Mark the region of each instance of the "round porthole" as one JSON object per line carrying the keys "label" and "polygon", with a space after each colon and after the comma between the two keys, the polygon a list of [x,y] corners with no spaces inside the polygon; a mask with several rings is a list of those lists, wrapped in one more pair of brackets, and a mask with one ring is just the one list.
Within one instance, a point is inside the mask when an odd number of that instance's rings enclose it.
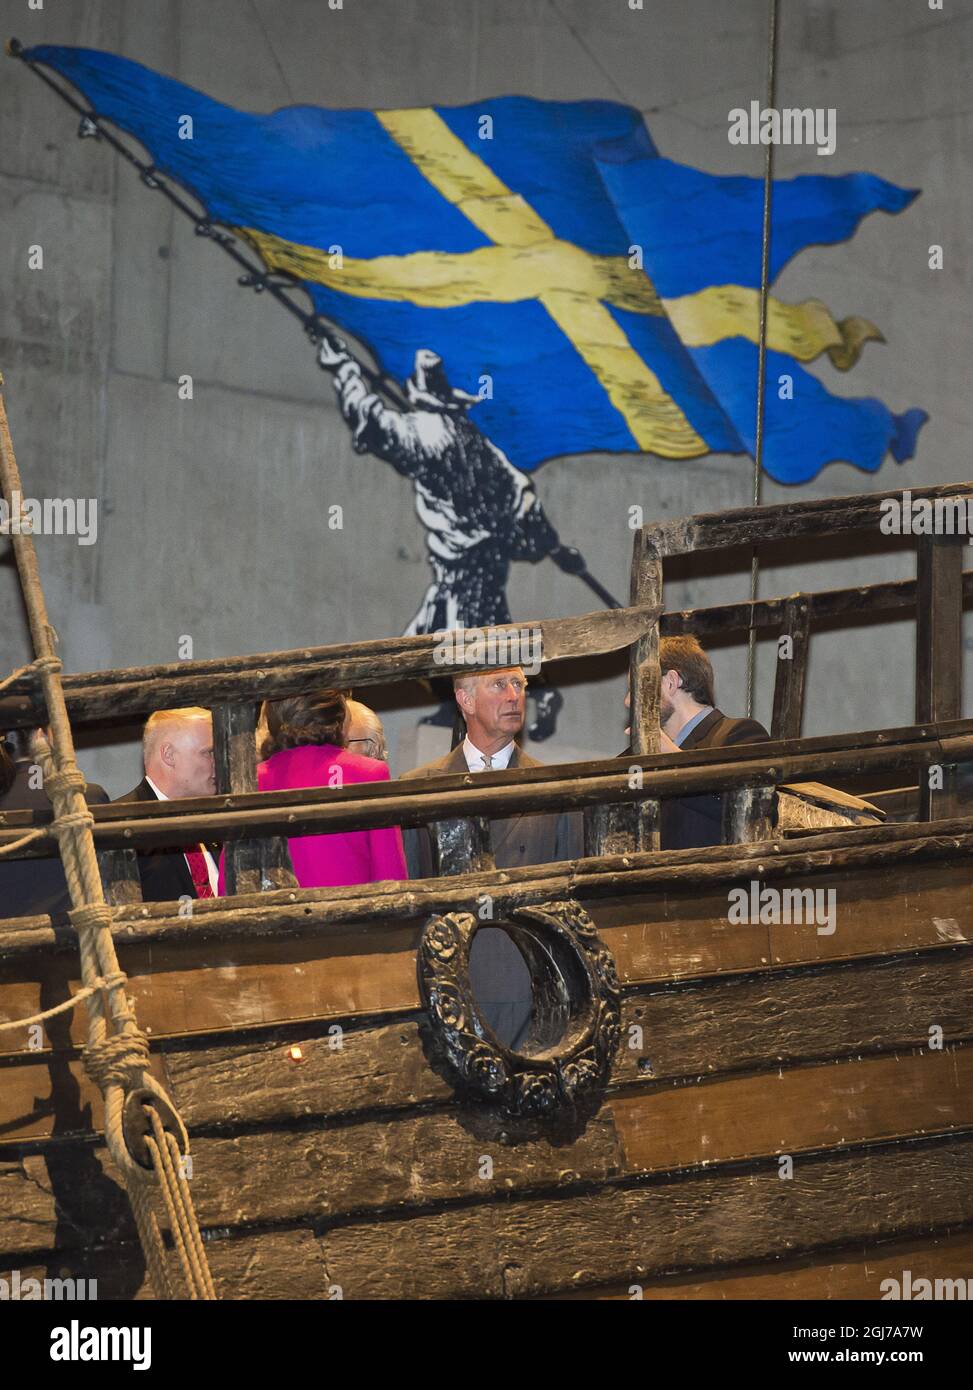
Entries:
{"label": "round porthole", "polygon": [[[419,985],[437,1042],[459,1083],[515,1113],[542,1113],[573,1104],[606,1079],[619,1038],[619,995],[615,964],[586,911],[572,899],[517,910],[504,920],[482,924],[469,912],[430,917],[424,929],[418,952]],[[513,971],[513,1016],[506,1017],[489,996],[491,979],[509,980],[505,970]],[[500,952],[501,941],[494,942],[492,965],[478,968],[477,933],[506,933],[510,949]],[[517,960],[524,970],[526,989],[516,985]]]}

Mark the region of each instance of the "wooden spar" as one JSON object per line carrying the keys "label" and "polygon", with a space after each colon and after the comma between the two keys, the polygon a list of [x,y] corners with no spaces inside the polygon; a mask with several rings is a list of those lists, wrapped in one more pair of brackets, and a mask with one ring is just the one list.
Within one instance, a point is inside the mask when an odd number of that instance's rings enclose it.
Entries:
{"label": "wooden spar", "polygon": [[[629,685],[630,707],[630,747],[634,761],[644,755],[659,755],[661,733],[659,711],[661,673],[659,663],[659,625],[653,620],[645,633],[631,646]],[[613,810],[610,827],[619,848],[624,843],[616,838],[623,827],[627,830],[632,850],[654,850],[660,848],[660,801],[642,796],[627,812],[619,802]],[[661,558],[652,546],[637,532],[633,550],[630,583],[632,601],[661,611],[663,607],[663,575]]]}
{"label": "wooden spar", "polygon": [[[490,893],[497,918],[514,908],[573,895],[583,898],[669,891],[679,887],[703,888],[759,875],[761,879],[790,878],[812,873],[956,858],[973,852],[973,818],[961,818],[923,826],[909,824],[840,829],[796,840],[612,856],[464,875],[459,884],[452,877],[326,889],[284,890],[196,902],[191,919],[179,913],[179,903],[146,903],[116,910],[113,933],[121,944],[217,938],[228,941],[351,926],[359,923],[388,924],[410,918],[475,907],[479,894]],[[76,949],[76,938],[69,927],[52,927],[47,916],[0,920],[0,961]]]}
{"label": "wooden spar", "polygon": [[[691,633],[701,638],[747,632],[750,628],[784,630],[787,607],[795,598],[807,601],[810,622],[816,624],[839,618],[867,620],[880,613],[915,612],[917,595],[916,580],[883,582],[844,589],[813,591],[782,597],[666,612],[660,616],[660,631],[663,636]],[[964,572],[962,579],[963,602],[973,601],[973,570]]]}
{"label": "wooden spar", "polygon": [[[290,835],[329,833],[337,830],[422,825],[433,821],[477,815],[492,819],[530,812],[571,809],[602,803],[640,802],[649,790],[658,798],[774,786],[784,782],[885,771],[913,771],[937,762],[973,760],[973,733],[941,743],[934,741],[889,747],[853,747],[814,754],[773,756],[781,745],[760,745],[761,756],[690,767],[679,766],[681,754],[663,755],[670,765],[653,772],[647,789],[633,782],[629,760],[616,760],[607,774],[598,764],[593,772],[533,783],[529,770],[494,774],[460,775],[424,780],[411,790],[398,782],[375,784],[363,795],[358,785],[344,789],[312,788],[289,794],[255,794],[259,802],[252,808],[229,810],[222,798],[203,798],[191,803],[167,802],[146,815],[140,803],[137,816],[126,803],[127,817],[101,814],[102,808],[92,807],[95,843],[99,849],[177,845],[196,839],[228,842],[284,832]],[[27,844],[17,855],[21,858],[44,857],[51,854],[51,839]],[[0,845],[12,843],[22,832],[14,828],[0,831]],[[8,817],[7,822],[21,819],[22,813]],[[186,806],[202,808],[187,813]]]}
{"label": "wooden spar", "polygon": [[[746,631],[750,628],[784,630],[787,604],[796,596],[807,601],[811,624],[816,624],[844,617],[866,621],[877,614],[916,611],[916,580],[903,580],[782,597],[666,612],[660,616],[660,634],[664,636],[692,633],[702,639]],[[89,689],[99,689],[114,683],[134,683],[153,679],[152,672],[160,671],[167,675],[182,669],[186,662],[176,666],[130,668],[126,670],[65,674],[62,681],[69,698]],[[27,694],[0,698],[0,727],[27,727],[36,715]],[[963,603],[973,601],[973,574],[972,570],[962,573]],[[276,653],[258,657],[237,658],[254,664],[256,669],[282,655]],[[217,661],[211,664],[221,672],[227,668],[227,662]],[[20,682],[10,689],[26,689],[26,682]]]}
{"label": "wooden spar", "polygon": [[[882,505],[891,501],[902,504],[902,490],[782,504],[771,507],[749,507],[647,525],[641,529],[647,543],[654,546],[662,558],[694,552],[764,544],[777,540],[791,540],[859,530],[873,530],[877,536],[885,512]],[[957,483],[934,487],[909,490],[912,503],[926,499],[932,503],[973,499],[973,483]]]}
{"label": "wooden spar", "polygon": [[[785,601],[782,634],[789,642],[783,649],[779,645],[775,683],[771,735],[773,739],[800,739],[803,718],[805,689],[809,650],[810,606],[807,595],[797,594]],[[953,717],[959,718],[960,710]]]}
{"label": "wooden spar", "polygon": [[[540,632],[543,663],[604,654],[628,648],[657,618],[658,612],[635,607],[549,620],[529,621],[467,631],[463,637],[469,660],[444,660],[442,633],[203,661],[130,668],[64,678],[68,714],[77,722],[140,717],[161,708],[279,698],[326,687],[344,688],[451,675],[475,665],[476,640],[503,646],[526,631]],[[36,721],[40,708],[25,682],[12,687],[26,693],[0,701],[0,724],[6,728],[25,727]]]}

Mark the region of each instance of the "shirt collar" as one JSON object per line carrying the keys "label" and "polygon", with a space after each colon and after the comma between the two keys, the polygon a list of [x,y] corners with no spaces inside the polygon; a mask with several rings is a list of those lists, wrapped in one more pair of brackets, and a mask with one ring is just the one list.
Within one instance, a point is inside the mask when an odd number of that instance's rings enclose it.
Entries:
{"label": "shirt collar", "polygon": [[[484,754],[465,736],[463,746],[463,750],[468,769],[472,771],[484,770]],[[507,768],[512,757],[515,744],[512,739],[508,744],[492,755],[491,770],[501,770]]]}
{"label": "shirt collar", "polygon": [[685,740],[695,727],[713,711],[714,706],[710,705],[706,705],[693,716],[680,730],[677,735],[673,738],[673,742],[678,746],[682,746]]}
{"label": "shirt collar", "polygon": [[146,774],[145,780],[155,794],[158,799],[163,800],[171,799],[166,794],[162,792],[150,777]]}

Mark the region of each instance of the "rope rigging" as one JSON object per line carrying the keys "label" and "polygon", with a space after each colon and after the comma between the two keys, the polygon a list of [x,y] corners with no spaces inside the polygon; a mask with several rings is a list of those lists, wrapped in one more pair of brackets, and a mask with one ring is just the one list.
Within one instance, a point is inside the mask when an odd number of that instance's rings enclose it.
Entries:
{"label": "rope rigging", "polygon": [[[187,1295],[192,1299],[217,1298],[191,1197],[181,1172],[182,1156],[188,1152],[188,1139],[183,1122],[149,1066],[148,1039],[137,1023],[111,933],[112,909],[105,901],[92,832],[94,821],[84,797],[85,779],[77,764],[61,679],[62,664],[55,651],[56,634],[48,618],[31,527],[22,521],[10,532],[35,655],[34,660],[0,683],[1,687],[28,673],[40,684],[51,737],[39,728],[33,733],[30,746],[55,814],[51,826],[24,836],[6,851],[53,834],[57,839],[72,906],[67,915],[78,934],[83,988],[67,1001],[29,1019],[17,1019],[13,1026],[25,1027],[84,1003],[88,1018],[87,1041],[82,1053],[83,1066],[104,1096],[106,1146],[125,1183],[155,1294],[160,1298],[177,1297],[167,1263],[166,1245],[152,1201],[158,1188]],[[0,486],[13,515],[13,497],[23,495],[4,402],[0,393]],[[141,1124],[149,1130],[142,1137],[143,1161],[133,1151],[133,1134]]]}

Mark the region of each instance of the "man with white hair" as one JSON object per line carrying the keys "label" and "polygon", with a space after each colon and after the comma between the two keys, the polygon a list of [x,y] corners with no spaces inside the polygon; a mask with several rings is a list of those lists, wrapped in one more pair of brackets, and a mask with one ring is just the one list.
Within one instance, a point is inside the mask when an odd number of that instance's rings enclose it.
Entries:
{"label": "man with white hair", "polygon": [[358,700],[346,698],[346,718],[343,733],[345,745],[355,752],[386,762],[388,761],[384,730],[382,723],[375,711]]}
{"label": "man with white hair", "polygon": [[[155,711],[147,720],[143,735],[143,759],[145,774],[141,782],[118,801],[149,801],[200,797],[214,794],[216,789],[212,719],[210,711],[199,707]],[[174,901],[184,897],[207,898],[217,894],[218,872],[216,859],[220,846],[201,842],[178,848],[140,851],[138,859],[144,901]]]}
{"label": "man with white hair", "polygon": [[[516,742],[524,726],[527,681],[522,667],[462,673],[453,677],[455,698],[466,727],[466,737],[449,754],[402,775],[402,780],[542,766]],[[483,927],[476,932],[470,954],[470,979],[486,1021],[505,1045],[516,1048],[524,1039],[532,1017],[533,991],[529,969],[517,946],[502,928]],[[583,854],[583,823],[580,811],[555,813],[527,813],[490,821],[491,842],[496,868],[503,869],[574,859]],[[403,833],[411,878],[429,877],[438,872],[431,839],[425,826]]]}

